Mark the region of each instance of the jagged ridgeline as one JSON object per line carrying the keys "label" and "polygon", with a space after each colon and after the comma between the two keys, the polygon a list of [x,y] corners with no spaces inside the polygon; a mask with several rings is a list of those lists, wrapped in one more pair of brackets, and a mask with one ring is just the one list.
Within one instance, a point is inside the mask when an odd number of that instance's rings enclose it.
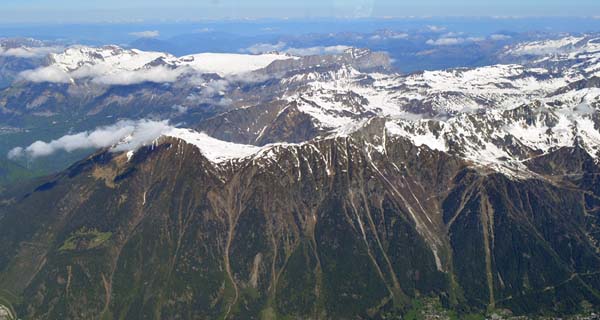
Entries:
{"label": "jagged ridgeline", "polygon": [[[104,152],[95,154],[2,206],[0,230],[0,257],[2,296],[21,317],[34,319],[87,318],[241,318],[367,318],[406,314],[418,299],[435,298],[445,308],[465,314],[505,308],[520,314],[553,313],[576,313],[600,304],[597,213],[600,203],[599,166],[581,148],[563,148],[527,163],[541,178],[521,180],[488,170],[472,168],[466,161],[426,147],[417,147],[404,138],[386,137],[378,149],[372,147],[384,129],[376,121],[352,136],[327,139],[291,146],[271,146],[250,157],[215,164],[194,145],[177,138],[164,138],[132,155]],[[546,175],[549,169],[561,175]]]}
{"label": "jagged ridgeline", "polygon": [[[401,75],[376,67],[385,56],[355,49],[338,56],[328,56],[325,67],[314,57],[276,59],[253,73],[279,74],[249,88],[235,88],[236,97],[250,97],[196,123],[196,129],[167,128],[159,137],[137,149],[109,148],[97,152],[60,173],[4,192],[0,206],[0,317],[34,319],[415,319],[425,318],[478,319],[495,314],[499,316],[521,315],[527,318],[587,315],[600,309],[600,164],[600,125],[596,69],[600,48],[593,37],[570,38],[525,44],[507,50],[506,59],[517,59],[522,63]],[[549,48],[560,49],[553,62],[539,58]],[[81,85],[79,78],[66,87]]]}

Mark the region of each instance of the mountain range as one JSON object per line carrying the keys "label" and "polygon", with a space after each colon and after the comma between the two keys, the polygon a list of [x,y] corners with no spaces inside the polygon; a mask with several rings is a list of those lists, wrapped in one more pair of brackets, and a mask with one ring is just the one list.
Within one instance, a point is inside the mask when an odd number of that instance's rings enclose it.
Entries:
{"label": "mountain range", "polygon": [[101,149],[54,175],[14,186],[3,193],[0,210],[0,301],[10,318],[53,319],[221,318],[226,319],[326,319],[407,318],[426,302],[447,311],[447,318],[481,315],[542,317],[588,314],[600,308],[600,123],[599,106],[600,38],[592,35],[528,42],[506,47],[498,58],[504,64],[403,74],[395,71],[387,54],[354,48],[327,55],[298,56],[277,52],[254,55],[230,54],[201,54],[181,57],[118,47],[73,47],[51,55],[43,66],[20,72],[19,80],[0,92],[1,117],[15,121],[32,117],[61,117],[65,119],[142,119],[110,127],[101,127],[11,149],[11,159],[26,161],[57,152],[97,147]]}

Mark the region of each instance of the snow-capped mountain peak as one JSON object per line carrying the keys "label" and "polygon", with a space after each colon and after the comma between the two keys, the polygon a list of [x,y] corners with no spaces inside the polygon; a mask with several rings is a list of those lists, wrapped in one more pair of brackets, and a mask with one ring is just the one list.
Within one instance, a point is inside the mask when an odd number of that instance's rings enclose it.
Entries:
{"label": "snow-capped mountain peak", "polygon": [[115,45],[100,47],[74,46],[66,49],[64,52],[51,55],[47,66],[32,70],[28,70],[22,73],[22,78],[35,82],[70,82],[82,79],[91,79],[96,82],[104,84],[129,84],[135,82],[154,82],[158,83],[173,82],[186,73],[195,73],[200,74],[213,73],[223,77],[248,73],[265,67],[277,60],[286,60],[295,58],[288,55],[278,54],[262,54],[258,55],[242,54],[203,53],[181,57],[176,57],[168,53],[145,51],[134,49],[125,49]]}

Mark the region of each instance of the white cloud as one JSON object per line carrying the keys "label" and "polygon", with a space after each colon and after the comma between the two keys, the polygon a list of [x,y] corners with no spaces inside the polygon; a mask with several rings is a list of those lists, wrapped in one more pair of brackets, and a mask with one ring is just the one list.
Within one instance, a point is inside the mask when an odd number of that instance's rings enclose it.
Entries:
{"label": "white cloud", "polygon": [[222,96],[207,97],[202,94],[191,94],[193,95],[189,95],[186,99],[196,104],[206,104],[220,106],[230,106],[233,102],[233,100],[229,98]]}
{"label": "white cloud", "polygon": [[150,144],[159,137],[173,129],[166,120],[164,121],[139,120],[135,122],[125,121],[126,126],[130,131],[132,128],[132,132],[128,134],[122,139],[124,141],[113,147],[111,150],[116,152],[130,150],[135,150],[142,146]]}
{"label": "white cloud", "polygon": [[16,159],[23,156],[24,154],[24,148],[20,147],[15,147],[8,152],[7,157],[10,159]]}
{"label": "white cloud", "polygon": [[435,33],[444,32],[446,29],[446,27],[441,26],[429,25],[425,27],[427,28],[426,29],[431,32],[437,32]]}
{"label": "white cloud", "polygon": [[441,36],[442,38],[459,37],[463,36],[464,34],[464,32],[448,32]]}
{"label": "white cloud", "polygon": [[56,53],[61,51],[64,49],[61,47],[18,47],[14,48],[0,48],[0,56],[4,56],[22,58],[39,58],[44,57],[52,53]]}
{"label": "white cloud", "polygon": [[461,38],[440,38],[435,40],[431,39],[426,42],[426,44],[430,45],[439,46],[456,45],[461,44],[465,42],[465,39]]}
{"label": "white cloud", "polygon": [[67,135],[49,142],[37,141],[26,147],[17,147],[9,151],[8,158],[13,159],[24,157],[32,159],[51,155],[60,151],[73,152],[71,151],[95,148],[96,149],[110,147],[112,151],[118,151],[133,150],[150,143],[173,128],[165,121],[159,121],[141,120],[137,121],[123,120],[112,125],[97,128],[93,131],[87,131],[75,134]]}
{"label": "white cloud", "polygon": [[41,67],[36,69],[23,71],[19,75],[19,77],[25,80],[38,83],[44,82],[61,83],[68,83],[72,81],[72,80],[68,73],[56,66],[48,66],[46,67]]}
{"label": "white cloud", "polygon": [[204,87],[202,91],[203,96],[207,97],[211,97],[217,95],[222,95],[228,89],[229,83],[227,80],[223,80],[221,79],[219,80],[212,80],[203,85],[205,86]]}
{"label": "white cloud", "polygon": [[140,38],[155,38],[160,36],[160,32],[155,30],[149,30],[147,31],[133,32],[129,33],[129,35]]}
{"label": "white cloud", "polygon": [[217,80],[211,80],[201,84],[200,94],[194,94],[187,97],[187,99],[195,103],[215,105],[224,106],[230,105],[234,102],[229,98],[225,97],[224,94],[228,89],[230,84],[228,80],[221,79]]}
{"label": "white cloud", "polygon": [[407,33],[395,33],[390,36],[389,37],[389,38],[396,39],[405,39],[409,37],[409,34]]}
{"label": "white cloud", "polygon": [[481,37],[469,37],[465,38],[459,37],[454,37],[444,36],[435,40],[431,39],[426,42],[426,44],[434,46],[442,46],[457,45],[470,42],[480,42],[485,40],[485,38]]}
{"label": "white cloud", "polygon": [[243,50],[243,51],[248,52],[254,54],[258,54],[276,51],[286,53],[297,56],[308,56],[324,54],[337,54],[342,53],[352,47],[340,45],[334,46],[319,46],[315,47],[299,48],[287,47],[287,43],[281,41],[275,44],[267,43],[258,43],[254,45]]}
{"label": "white cloud", "polygon": [[465,40],[472,42],[480,42],[485,40],[485,38],[481,37],[469,37]]}
{"label": "white cloud", "polygon": [[416,53],[417,56],[424,56],[431,55],[437,52],[439,50],[435,49],[430,49],[432,50],[427,50],[421,51]]}
{"label": "white cloud", "polygon": [[315,55],[326,54],[340,54],[352,47],[341,45],[335,46],[322,46],[303,48],[289,48],[284,50],[284,52],[292,55],[303,56]]}
{"label": "white cloud", "polygon": [[42,82],[63,83],[69,83],[73,80],[82,79],[91,79],[93,83],[108,85],[132,85],[146,82],[161,83],[167,83],[174,82],[184,73],[188,72],[191,69],[187,67],[170,68],[163,66],[158,66],[146,69],[130,70],[115,70],[108,65],[101,64],[95,65],[87,65],[83,66],[78,69],[68,73],[59,67],[54,65],[21,72],[19,77],[25,80],[38,83]]}
{"label": "white cloud", "polygon": [[226,78],[232,82],[251,83],[257,83],[266,81],[272,78],[276,78],[281,76],[281,74],[270,74],[268,75],[264,74],[260,74],[249,72],[250,73],[245,73],[230,75]]}
{"label": "white cloud", "polygon": [[[404,32],[398,32],[387,30],[383,30],[378,33],[374,34],[369,37],[370,40],[376,41],[392,39],[396,40],[405,39],[409,37],[409,34]],[[364,38],[361,36],[355,36],[355,39],[359,39],[360,40]]]}
{"label": "white cloud", "polygon": [[325,54],[337,54],[342,53],[346,50],[352,47],[342,45],[330,46],[320,46],[300,48],[288,47],[286,43],[281,41],[275,44],[263,43],[259,43],[245,49],[242,51],[248,52],[254,54],[261,54],[269,52],[277,51],[293,55],[300,56],[316,55]]}
{"label": "white cloud", "polygon": [[184,114],[188,112],[189,111],[189,107],[180,105],[174,105],[172,108],[173,110],[179,114]]}
{"label": "white cloud", "polygon": [[70,76],[74,78],[74,79],[93,78],[104,75],[110,73],[112,68],[108,65],[104,64],[95,64],[93,65],[84,65],[74,71],[70,72]]}
{"label": "white cloud", "polygon": [[512,37],[508,35],[498,34],[492,34],[491,36],[490,34],[490,39],[496,41],[502,41],[507,40],[512,38]]}
{"label": "white cloud", "polygon": [[149,69],[131,70],[125,70],[116,73],[100,74],[94,77],[92,81],[96,83],[108,85],[132,85],[146,82],[161,83],[168,83],[175,82],[179,76],[188,71],[188,68],[177,68],[173,69],[162,66],[157,66]]}
{"label": "white cloud", "polygon": [[259,43],[245,49],[245,51],[254,54],[259,54],[267,52],[279,51],[286,47],[286,43],[281,41],[275,44],[265,43]]}

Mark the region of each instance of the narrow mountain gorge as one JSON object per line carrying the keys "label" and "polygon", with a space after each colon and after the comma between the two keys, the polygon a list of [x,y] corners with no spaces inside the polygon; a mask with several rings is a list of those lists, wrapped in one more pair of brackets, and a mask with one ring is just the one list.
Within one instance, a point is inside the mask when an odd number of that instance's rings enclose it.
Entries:
{"label": "narrow mountain gorge", "polygon": [[[256,68],[235,75],[219,70],[199,70],[202,58],[159,58],[123,71],[147,75],[158,62],[171,64],[177,80],[133,85],[140,90],[155,89],[153,101],[170,98],[157,90],[179,86],[183,96],[198,96],[217,81],[227,82],[209,97],[230,100],[181,129],[174,124],[145,139],[141,148],[126,147],[144,133],[133,131],[115,145],[100,150],[62,172],[4,193],[0,205],[0,303],[23,319],[393,319],[407,315],[420,301],[431,299],[460,316],[498,312],[534,317],[570,315],[600,309],[600,122],[596,68],[600,52],[595,36],[524,44],[506,50],[504,59],[516,64],[404,74],[391,72],[386,55],[357,49],[321,58],[270,54],[271,61],[251,55]],[[23,104],[8,103],[22,91],[61,86],[68,102],[75,87],[87,86],[113,92],[131,87],[106,85],[104,68],[94,63],[87,74],[70,67],[88,65],[64,58],[73,54],[70,48],[45,69],[59,67],[58,61],[70,61],[60,74],[69,77],[63,84],[20,82],[0,94],[2,112],[21,116],[30,112]],[[191,109],[199,106],[177,94]],[[94,112],[81,102],[78,112]],[[148,105],[157,114],[162,103]]]}

